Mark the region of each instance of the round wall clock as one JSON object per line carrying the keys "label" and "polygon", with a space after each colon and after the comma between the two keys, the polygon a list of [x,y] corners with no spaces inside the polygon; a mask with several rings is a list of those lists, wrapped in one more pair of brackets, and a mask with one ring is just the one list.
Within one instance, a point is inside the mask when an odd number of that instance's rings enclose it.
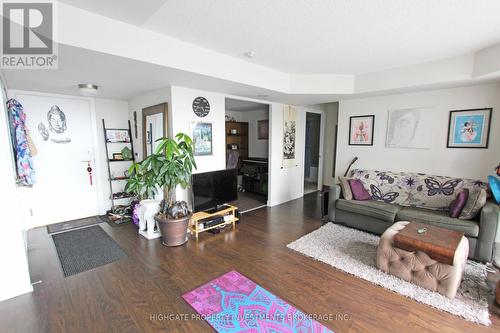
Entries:
{"label": "round wall clock", "polygon": [[210,105],[207,99],[203,97],[199,96],[201,97],[197,97],[193,100],[192,107],[193,111],[196,115],[200,117],[204,117],[207,116],[210,111]]}

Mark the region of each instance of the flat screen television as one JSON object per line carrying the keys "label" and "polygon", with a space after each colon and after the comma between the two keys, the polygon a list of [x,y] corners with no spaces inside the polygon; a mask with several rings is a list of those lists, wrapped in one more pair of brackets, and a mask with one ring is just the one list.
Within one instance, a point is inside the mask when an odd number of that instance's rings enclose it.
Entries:
{"label": "flat screen television", "polygon": [[192,176],[192,187],[194,198],[194,212],[212,210],[216,210],[218,206],[237,200],[237,169],[226,169],[217,171],[194,174]]}

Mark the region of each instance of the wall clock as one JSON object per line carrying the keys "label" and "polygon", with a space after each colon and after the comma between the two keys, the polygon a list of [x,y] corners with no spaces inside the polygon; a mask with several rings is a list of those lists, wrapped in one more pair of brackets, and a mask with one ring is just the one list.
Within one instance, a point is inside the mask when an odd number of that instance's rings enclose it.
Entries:
{"label": "wall clock", "polygon": [[204,117],[207,116],[210,111],[210,105],[207,99],[203,97],[199,96],[201,97],[197,97],[193,100],[192,107],[193,111],[196,115],[200,117]]}

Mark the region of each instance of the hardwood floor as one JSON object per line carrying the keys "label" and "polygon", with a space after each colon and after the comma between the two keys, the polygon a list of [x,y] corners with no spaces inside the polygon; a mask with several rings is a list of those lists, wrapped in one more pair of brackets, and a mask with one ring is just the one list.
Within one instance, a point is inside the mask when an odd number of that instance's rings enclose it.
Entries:
{"label": "hardwood floor", "polygon": [[500,319],[492,315],[493,326],[487,327],[474,324],[408,299],[287,249],[286,244],[320,227],[318,195],[315,193],[277,207],[261,209],[247,213],[235,231],[228,231],[215,235],[202,233],[198,243],[192,239],[186,245],[175,248],[164,248],[158,240],[148,241],[138,235],[134,225],[111,227],[104,222],[101,226],[128,254],[128,258],[87,272],[64,278],[52,240],[44,227],[29,231],[29,258],[32,281],[43,281],[34,286],[34,292],[0,303],[0,332],[211,332],[210,326],[202,320],[152,320],[155,314],[195,314],[190,306],[181,299],[182,294],[232,269],[236,269],[273,293],[307,313],[348,315],[349,320],[319,321],[336,332],[499,332]]}

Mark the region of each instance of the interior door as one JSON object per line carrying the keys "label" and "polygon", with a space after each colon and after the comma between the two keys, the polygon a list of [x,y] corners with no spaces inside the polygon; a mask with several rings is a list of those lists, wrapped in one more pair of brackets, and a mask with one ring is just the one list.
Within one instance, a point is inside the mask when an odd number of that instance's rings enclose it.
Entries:
{"label": "interior door", "polygon": [[[34,225],[44,225],[98,215],[98,204],[96,184],[92,122],[90,100],[77,98],[31,94],[25,93],[18,93],[14,96],[23,106],[27,119],[27,126],[38,153],[33,158],[36,176],[36,182],[32,189],[25,191],[28,197],[26,204],[30,207]],[[87,169],[90,165],[92,169],[92,183]]]}

